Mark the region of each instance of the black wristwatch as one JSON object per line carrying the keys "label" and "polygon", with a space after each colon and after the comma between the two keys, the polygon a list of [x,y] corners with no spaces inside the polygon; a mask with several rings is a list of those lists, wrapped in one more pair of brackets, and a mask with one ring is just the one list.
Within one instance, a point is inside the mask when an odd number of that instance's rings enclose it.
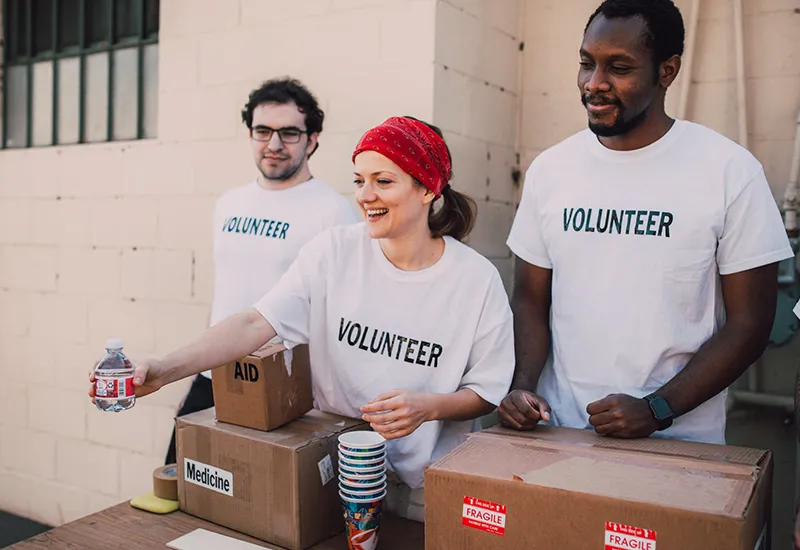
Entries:
{"label": "black wristwatch", "polygon": [[666,399],[661,396],[654,393],[643,397],[647,402],[654,417],[658,422],[660,426],[659,431],[667,429],[673,424],[674,414]]}

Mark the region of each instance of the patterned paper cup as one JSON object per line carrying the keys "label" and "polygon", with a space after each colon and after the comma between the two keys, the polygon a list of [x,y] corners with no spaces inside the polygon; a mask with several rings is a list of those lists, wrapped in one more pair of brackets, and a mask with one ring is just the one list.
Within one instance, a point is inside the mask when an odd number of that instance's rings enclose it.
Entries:
{"label": "patterned paper cup", "polygon": [[385,492],[377,496],[380,498],[362,499],[350,498],[340,492],[349,550],[377,550],[382,504]]}
{"label": "patterned paper cup", "polygon": [[340,462],[339,473],[348,477],[352,477],[357,476],[363,479],[365,477],[370,478],[385,473],[386,469],[385,465],[378,465],[372,468],[352,468]]}
{"label": "patterned paper cup", "polygon": [[340,460],[339,468],[339,472],[346,475],[355,474],[373,476],[382,473],[386,471],[385,463],[382,463],[370,466],[358,467],[359,466],[354,467],[341,461]]}
{"label": "patterned paper cup", "polygon": [[339,478],[340,487],[345,486],[354,489],[367,489],[377,487],[386,482],[386,474],[382,472],[372,478],[369,477],[365,479],[354,478],[340,473]]}
{"label": "patterned paper cup", "polygon": [[359,462],[366,461],[366,462],[378,460],[386,457],[386,450],[379,450],[374,452],[366,453],[356,453],[344,451],[340,446],[338,450],[339,455],[344,457],[352,462]]}
{"label": "patterned paper cup", "polygon": [[377,459],[367,460],[354,460],[339,453],[338,456],[340,465],[342,465],[351,470],[356,470],[360,471],[365,470],[374,470],[385,466],[385,457],[378,457]]}
{"label": "patterned paper cup", "polygon": [[352,431],[341,434],[338,438],[341,450],[357,453],[365,453],[384,449],[386,440],[381,435],[376,432],[370,431]]}
{"label": "patterned paper cup", "polygon": [[376,457],[385,456],[385,448],[378,448],[373,450],[365,451],[354,451],[340,445],[338,447],[339,452],[344,455],[350,457],[357,460],[366,460],[375,459]]}
{"label": "patterned paper cup", "polygon": [[354,499],[373,499],[386,492],[387,486],[385,482],[380,486],[372,488],[359,489],[348,487],[340,483],[339,486],[339,491],[342,496]]}
{"label": "patterned paper cup", "polygon": [[356,469],[353,470],[343,467],[340,463],[339,470],[339,475],[352,480],[371,480],[373,481],[385,475],[386,469],[383,467],[373,471],[367,471]]}

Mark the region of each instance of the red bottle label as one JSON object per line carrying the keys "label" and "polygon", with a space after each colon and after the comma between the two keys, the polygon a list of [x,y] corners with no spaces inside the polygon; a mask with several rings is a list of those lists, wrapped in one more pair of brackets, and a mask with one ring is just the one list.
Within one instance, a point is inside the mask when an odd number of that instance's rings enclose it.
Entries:
{"label": "red bottle label", "polygon": [[133,376],[125,378],[106,378],[97,376],[95,382],[95,389],[96,397],[103,398],[115,398],[119,399],[132,397],[134,393]]}

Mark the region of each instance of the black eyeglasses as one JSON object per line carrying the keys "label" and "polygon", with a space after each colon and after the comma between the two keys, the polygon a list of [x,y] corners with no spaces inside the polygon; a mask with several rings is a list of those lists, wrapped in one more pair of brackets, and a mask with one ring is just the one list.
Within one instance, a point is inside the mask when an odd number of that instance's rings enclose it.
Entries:
{"label": "black eyeglasses", "polygon": [[307,134],[308,132],[295,127],[289,127],[277,129],[259,125],[251,129],[251,136],[254,140],[262,142],[267,142],[271,140],[274,132],[278,132],[279,137],[282,143],[287,144],[299,143],[303,134]]}

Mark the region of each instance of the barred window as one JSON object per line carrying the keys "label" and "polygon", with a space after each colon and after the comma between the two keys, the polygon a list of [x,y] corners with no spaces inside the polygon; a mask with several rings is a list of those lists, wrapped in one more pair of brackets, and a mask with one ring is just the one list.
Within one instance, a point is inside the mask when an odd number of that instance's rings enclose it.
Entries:
{"label": "barred window", "polygon": [[2,0],[3,37],[2,149],[152,138],[157,134],[159,0]]}

